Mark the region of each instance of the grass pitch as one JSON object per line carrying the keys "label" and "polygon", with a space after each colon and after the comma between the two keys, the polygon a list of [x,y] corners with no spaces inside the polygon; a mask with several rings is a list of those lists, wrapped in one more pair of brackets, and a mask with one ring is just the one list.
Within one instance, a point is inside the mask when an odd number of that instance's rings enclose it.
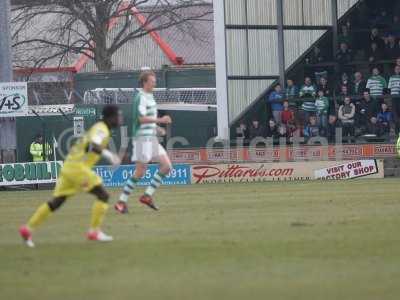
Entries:
{"label": "grass pitch", "polygon": [[[178,300],[291,299],[357,300],[400,299],[400,192],[399,180],[385,179],[338,182],[272,183],[213,185],[161,188],[155,201],[162,207],[158,213],[141,206],[133,198],[130,204],[131,214],[124,216],[117,215],[110,209],[104,230],[117,239],[111,244],[94,244],[85,240],[84,235],[90,217],[91,196],[84,195],[71,199],[63,208],[38,230],[35,236],[36,249],[24,248],[17,234],[17,229],[43,200],[47,200],[51,193],[46,191],[20,192],[0,192],[0,299],[18,300],[23,299],[44,300],[55,299],[72,300],[146,299]],[[118,190],[112,190],[113,198],[117,198]]]}

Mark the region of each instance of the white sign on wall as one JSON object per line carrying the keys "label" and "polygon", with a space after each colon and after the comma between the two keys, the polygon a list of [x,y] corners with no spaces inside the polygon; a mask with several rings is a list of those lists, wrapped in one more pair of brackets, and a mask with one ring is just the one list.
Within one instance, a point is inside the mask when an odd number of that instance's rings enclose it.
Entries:
{"label": "white sign on wall", "polygon": [[0,117],[11,117],[26,116],[28,113],[28,99],[27,82],[10,82],[8,83],[0,83]]}

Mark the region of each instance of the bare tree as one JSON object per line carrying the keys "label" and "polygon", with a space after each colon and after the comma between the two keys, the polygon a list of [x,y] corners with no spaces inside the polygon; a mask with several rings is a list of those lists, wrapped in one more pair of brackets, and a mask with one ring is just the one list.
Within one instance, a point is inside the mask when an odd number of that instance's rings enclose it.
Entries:
{"label": "bare tree", "polygon": [[[12,27],[13,31],[13,45],[16,56],[24,58],[19,60],[22,65],[32,64],[36,67],[41,66],[47,62],[53,61],[60,65],[73,59],[78,54],[82,54],[92,59],[100,71],[108,71],[112,69],[112,56],[124,45],[128,42],[142,37],[154,31],[160,31],[175,26],[193,35],[193,29],[191,25],[192,21],[211,21],[212,7],[209,0],[85,0],[19,0],[12,9],[13,13]],[[111,36],[111,28],[116,24],[114,31]]]}

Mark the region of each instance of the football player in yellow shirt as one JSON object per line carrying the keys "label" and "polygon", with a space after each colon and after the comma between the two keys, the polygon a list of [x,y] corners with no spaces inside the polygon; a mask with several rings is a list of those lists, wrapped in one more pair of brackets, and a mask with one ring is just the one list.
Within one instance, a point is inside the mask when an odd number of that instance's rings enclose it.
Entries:
{"label": "football player in yellow shirt", "polygon": [[62,206],[66,199],[82,191],[91,193],[98,198],[93,205],[90,227],[86,237],[90,240],[105,242],[111,241],[114,239],[102,232],[100,228],[107,210],[109,195],[102,185],[102,180],[91,168],[103,157],[109,161],[112,165],[117,166],[121,162],[118,156],[107,149],[111,135],[110,129],[120,126],[122,123],[122,114],[119,108],[113,105],[106,105],[103,110],[103,120],[94,124],[76,144],[71,148],[62,168],[54,191],[52,200],[41,205],[29,220],[27,224],[20,227],[20,234],[28,247],[35,247],[32,238],[32,232],[50,216],[54,212]]}

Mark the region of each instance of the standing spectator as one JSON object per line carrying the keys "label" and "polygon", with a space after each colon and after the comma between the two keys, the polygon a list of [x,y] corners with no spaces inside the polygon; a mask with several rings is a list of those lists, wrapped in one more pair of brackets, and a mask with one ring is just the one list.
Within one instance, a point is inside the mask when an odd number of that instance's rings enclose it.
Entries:
{"label": "standing spectator", "polygon": [[368,54],[368,61],[371,63],[373,63],[383,59],[383,50],[379,48],[377,43],[372,43],[370,46],[370,48]]}
{"label": "standing spectator", "polygon": [[290,103],[286,100],[284,100],[283,105],[283,110],[281,116],[281,120],[282,124],[287,125],[294,122],[294,112],[290,109],[289,104]]}
{"label": "standing spectator", "polygon": [[282,85],[278,84],[275,87],[274,91],[270,94],[269,98],[269,102],[271,105],[272,112],[274,120],[279,124],[281,123],[281,115],[283,108],[282,104],[283,100],[283,96],[281,86]]}
{"label": "standing spectator", "polygon": [[297,110],[297,99],[299,95],[298,87],[297,87],[292,79],[288,79],[287,81],[287,85],[285,91],[285,96],[288,101],[289,101],[289,106],[292,108],[296,108]]}
{"label": "standing spectator", "polygon": [[378,113],[377,118],[377,123],[379,130],[379,136],[386,135],[388,135],[390,131],[390,127],[393,120],[393,116],[391,112],[388,109],[388,107],[386,103],[382,103],[381,106],[381,111]]}
{"label": "standing spectator", "polygon": [[49,159],[52,154],[52,150],[50,144],[46,143],[44,143],[44,139],[42,135],[38,134],[33,141],[30,146],[30,153],[32,156],[32,161],[35,162],[41,162]]}
{"label": "standing spectator", "polygon": [[304,137],[308,138],[315,137],[319,136],[319,127],[317,124],[317,120],[316,116],[312,115],[310,115],[308,121],[306,126],[305,126],[303,134],[304,134]]}
{"label": "standing spectator", "polygon": [[275,139],[279,138],[278,126],[277,125],[274,119],[270,119],[268,123],[268,125],[266,129],[266,137],[273,138]]}
{"label": "standing spectator", "polygon": [[325,133],[328,121],[329,101],[329,100],[324,94],[322,90],[318,90],[318,97],[315,102],[316,112],[317,117],[318,125],[322,130]]}
{"label": "standing spectator", "polygon": [[314,98],[316,95],[316,87],[313,85],[310,77],[306,77],[304,83],[299,92],[299,96],[302,98]]}
{"label": "standing spectator", "polygon": [[354,80],[353,82],[351,94],[354,96],[362,96],[364,91],[365,91],[366,85],[366,83],[361,72],[356,72],[354,75]]}
{"label": "standing spectator", "polygon": [[398,132],[399,123],[400,117],[400,66],[398,65],[397,64],[394,70],[394,74],[390,77],[388,88],[390,89],[390,91],[392,98],[392,109],[394,114],[396,118],[396,131]]}
{"label": "standing spectator", "polygon": [[374,118],[376,119],[378,111],[378,105],[376,100],[371,98],[371,97],[368,91],[365,91],[363,97],[357,104],[356,115],[356,119],[357,135],[362,135],[368,132],[370,125],[371,120]]}
{"label": "standing spectator", "polygon": [[250,140],[259,137],[264,137],[265,135],[265,128],[258,123],[260,122],[256,119],[255,118],[252,122],[248,131],[249,138]]}
{"label": "standing spectator", "polygon": [[347,73],[343,73],[340,80],[339,85],[338,83],[337,93],[342,93],[343,95],[343,86],[345,86],[347,90],[348,93],[350,93],[351,89],[351,82]]}
{"label": "standing spectator", "polygon": [[398,49],[398,44],[396,43],[396,39],[394,35],[393,34],[389,34],[388,38],[385,41],[385,59],[391,59],[389,60],[396,59],[400,54],[399,47]]}
{"label": "standing spectator", "polygon": [[343,136],[354,136],[355,110],[355,106],[352,102],[351,104],[351,98],[347,96],[344,100],[344,104],[339,107],[338,116],[338,117],[341,122],[343,130]]}
{"label": "standing spectator", "polygon": [[387,88],[387,83],[385,79],[380,75],[380,71],[376,66],[372,71],[372,76],[368,79],[367,83],[366,88],[370,90],[370,95],[374,97],[379,97],[383,95],[383,91]]}
{"label": "standing spectator", "polygon": [[347,64],[351,62],[352,60],[352,52],[350,48],[349,50],[348,44],[344,43],[341,43],[338,51],[336,54],[336,61],[341,65]]}
{"label": "standing spectator", "polygon": [[316,87],[313,85],[310,77],[306,77],[305,80],[304,85],[301,87],[299,95],[302,98],[303,102],[302,107],[301,107],[304,113],[304,120],[308,120],[310,115],[314,113],[315,113],[315,105]]}
{"label": "standing spectator", "polygon": [[330,88],[328,84],[328,80],[324,77],[321,77],[318,84],[317,89],[318,91],[322,91],[325,97],[331,97],[332,95]]}

